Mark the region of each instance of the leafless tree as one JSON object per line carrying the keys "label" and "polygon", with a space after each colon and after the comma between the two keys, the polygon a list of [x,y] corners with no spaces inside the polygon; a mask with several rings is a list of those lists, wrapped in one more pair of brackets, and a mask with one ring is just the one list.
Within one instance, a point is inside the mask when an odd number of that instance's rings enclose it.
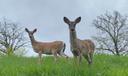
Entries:
{"label": "leafless tree", "polygon": [[26,46],[27,42],[23,34],[24,32],[20,26],[16,23],[10,21],[6,19],[4,19],[0,21],[0,52],[4,54],[9,55],[14,54],[15,51],[18,50],[23,47]]}
{"label": "leafless tree", "polygon": [[98,44],[99,45],[98,49],[102,50],[106,50],[116,55],[126,54],[128,51],[128,25],[127,23],[128,17],[124,15],[122,15],[117,11],[112,12],[114,13],[108,13],[108,12],[104,14],[97,17],[93,22],[93,24],[96,28],[97,29],[99,30],[99,34],[98,32],[99,35],[95,37],[94,38]]}

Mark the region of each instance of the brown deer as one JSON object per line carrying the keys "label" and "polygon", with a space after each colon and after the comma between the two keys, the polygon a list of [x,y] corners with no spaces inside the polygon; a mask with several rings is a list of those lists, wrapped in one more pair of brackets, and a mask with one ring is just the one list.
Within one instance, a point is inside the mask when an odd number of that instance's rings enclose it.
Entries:
{"label": "brown deer", "polygon": [[28,34],[31,41],[31,45],[32,45],[34,51],[39,54],[39,62],[41,62],[41,55],[44,54],[52,55],[50,54],[54,55],[55,59],[56,62],[57,55],[58,53],[61,57],[62,56],[68,57],[68,56],[64,54],[65,48],[66,47],[65,43],[61,41],[47,42],[42,42],[36,41],[33,35],[37,30],[37,29],[32,30],[34,31],[29,31],[26,27],[25,30]]}
{"label": "brown deer", "polygon": [[87,40],[81,40],[77,38],[76,32],[75,28],[77,23],[79,23],[81,21],[81,17],[78,17],[75,21],[71,21],[66,17],[63,18],[63,19],[65,23],[67,23],[69,25],[70,39],[70,47],[73,54],[75,58],[78,57],[79,58],[79,62],[81,62],[82,56],[88,61],[88,64],[91,64],[92,62],[93,55],[95,48],[95,47],[94,43],[90,40],[89,39]]}

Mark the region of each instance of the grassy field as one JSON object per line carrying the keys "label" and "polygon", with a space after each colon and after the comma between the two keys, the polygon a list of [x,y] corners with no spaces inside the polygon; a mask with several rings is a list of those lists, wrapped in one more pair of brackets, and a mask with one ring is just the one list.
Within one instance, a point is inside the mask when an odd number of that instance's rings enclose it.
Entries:
{"label": "grassy field", "polygon": [[44,57],[42,62],[41,64],[37,63],[37,58],[32,57],[28,58],[24,57],[6,56],[1,56],[0,59],[0,76],[128,76],[128,57],[124,56],[123,58],[123,56],[117,57],[119,56],[102,55],[95,55],[94,58],[94,64],[93,62],[92,66],[88,66],[88,65],[85,59],[83,59],[81,64],[79,65],[74,63],[74,59],[71,58],[67,60],[64,58],[58,58],[60,59],[56,62],[55,63],[53,57]]}

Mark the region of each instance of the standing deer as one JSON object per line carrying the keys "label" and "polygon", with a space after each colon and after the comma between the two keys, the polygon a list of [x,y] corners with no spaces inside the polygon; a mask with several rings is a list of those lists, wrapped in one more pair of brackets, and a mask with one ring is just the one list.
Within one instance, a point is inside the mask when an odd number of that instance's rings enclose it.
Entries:
{"label": "standing deer", "polygon": [[82,56],[88,61],[88,64],[91,64],[92,62],[93,55],[95,48],[95,47],[94,43],[90,40],[89,39],[87,40],[81,40],[77,38],[76,32],[75,28],[77,23],[79,23],[81,21],[81,17],[78,17],[75,21],[71,21],[66,17],[63,18],[63,19],[65,23],[67,23],[69,25],[70,39],[70,47],[73,54],[76,59],[77,55],[79,59],[79,62],[81,62]]}
{"label": "standing deer", "polygon": [[55,62],[56,61],[57,55],[58,53],[60,56],[64,56],[68,57],[64,54],[65,48],[66,46],[64,42],[60,41],[48,42],[40,42],[36,41],[33,35],[37,30],[37,29],[32,30],[34,31],[29,31],[26,27],[25,30],[28,34],[31,41],[31,45],[32,45],[34,51],[39,54],[39,62],[41,62],[41,56],[42,54],[46,54],[50,55],[53,54],[55,58]]}

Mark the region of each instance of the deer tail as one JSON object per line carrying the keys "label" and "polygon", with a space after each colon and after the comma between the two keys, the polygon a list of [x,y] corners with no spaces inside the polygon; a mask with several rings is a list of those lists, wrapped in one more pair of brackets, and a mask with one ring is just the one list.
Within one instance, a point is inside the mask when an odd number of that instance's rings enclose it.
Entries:
{"label": "deer tail", "polygon": [[64,43],[63,42],[63,47],[62,51],[64,52],[66,48],[66,44]]}

